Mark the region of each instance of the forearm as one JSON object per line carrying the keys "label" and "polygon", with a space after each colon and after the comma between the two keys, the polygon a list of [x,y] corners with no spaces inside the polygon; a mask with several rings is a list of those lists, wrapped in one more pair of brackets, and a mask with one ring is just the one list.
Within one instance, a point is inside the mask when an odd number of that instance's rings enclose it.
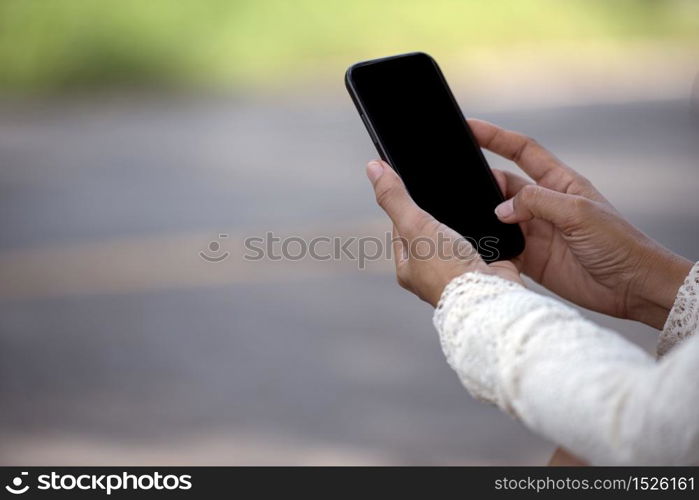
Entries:
{"label": "forearm", "polygon": [[[685,463],[694,451],[678,450],[681,439],[667,435],[676,430],[681,438],[696,433],[696,423],[692,424],[693,414],[676,410],[670,414],[654,400],[656,391],[664,391],[663,403],[669,402],[678,388],[665,386],[670,369],[661,372],[650,356],[621,337],[582,318],[575,310],[560,303],[494,277],[472,274],[458,278],[447,287],[435,315],[435,321],[447,359],[467,388],[477,397],[496,403],[499,407],[521,419],[527,426],[592,463]],[[685,355],[683,361],[684,377],[694,380],[699,373],[696,365]],[[676,418],[676,428],[667,429],[667,419]],[[696,407],[687,394],[682,394],[684,404]],[[658,440],[658,436],[668,439],[667,446]],[[685,390],[697,392],[693,385]]]}

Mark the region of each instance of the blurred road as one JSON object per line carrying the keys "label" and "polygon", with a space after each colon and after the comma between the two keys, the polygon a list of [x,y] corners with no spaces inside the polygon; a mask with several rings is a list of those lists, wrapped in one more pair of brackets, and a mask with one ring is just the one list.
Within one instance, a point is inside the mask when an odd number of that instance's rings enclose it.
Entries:
{"label": "blurred road", "polygon": [[[185,99],[132,97],[0,104],[0,464],[242,464],[255,463],[542,464],[554,447],[495,409],[471,399],[445,363],[431,324],[430,309],[395,285],[390,262],[374,262],[361,271],[353,261],[245,262],[241,239],[271,231],[284,235],[374,235],[388,229],[363,174],[365,160],[376,156],[347,98],[236,98]],[[531,134],[592,180],[632,222],[679,253],[699,259],[699,128],[686,99],[491,113],[478,111],[477,102],[463,102],[466,112]],[[654,332],[637,324],[590,315],[653,350]],[[220,251],[231,255],[219,264],[206,263],[197,255],[223,232]]]}

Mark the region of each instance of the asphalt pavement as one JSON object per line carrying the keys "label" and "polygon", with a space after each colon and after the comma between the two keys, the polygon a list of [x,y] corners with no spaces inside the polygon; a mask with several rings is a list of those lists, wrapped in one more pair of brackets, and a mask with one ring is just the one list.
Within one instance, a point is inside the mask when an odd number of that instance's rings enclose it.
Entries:
{"label": "asphalt pavement", "polygon": [[[379,236],[389,228],[363,175],[364,163],[376,155],[348,99],[333,97],[198,97],[111,96],[73,99],[52,99],[0,104],[0,463],[5,464],[482,464],[542,464],[554,447],[496,409],[470,398],[445,362],[431,323],[431,309],[396,286],[389,261],[370,262],[364,270],[353,260],[245,261],[244,238],[271,233],[288,236]],[[463,102],[465,112],[532,135],[590,178],[629,219],[673,250],[699,259],[699,125],[686,98],[663,100],[493,112],[478,111],[477,103]],[[651,351],[656,334],[646,326],[587,313]],[[219,264],[205,261],[200,255],[227,256]],[[511,167],[489,155],[493,166]]]}

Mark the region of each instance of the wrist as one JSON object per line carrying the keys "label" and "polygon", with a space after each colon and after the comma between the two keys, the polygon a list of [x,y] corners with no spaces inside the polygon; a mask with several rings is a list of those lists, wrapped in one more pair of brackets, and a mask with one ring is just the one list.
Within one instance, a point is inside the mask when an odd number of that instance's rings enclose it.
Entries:
{"label": "wrist", "polygon": [[641,322],[658,329],[662,329],[675,300],[678,290],[692,267],[692,262],[662,247],[653,245],[653,248],[646,250],[644,258],[640,260],[639,271],[636,278],[632,279],[629,287],[630,293],[627,308],[629,318]]}

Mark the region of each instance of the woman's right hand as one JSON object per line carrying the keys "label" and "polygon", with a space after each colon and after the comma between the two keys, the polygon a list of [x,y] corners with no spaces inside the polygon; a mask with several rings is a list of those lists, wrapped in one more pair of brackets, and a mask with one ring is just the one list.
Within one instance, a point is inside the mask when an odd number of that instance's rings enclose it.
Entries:
{"label": "woman's right hand", "polygon": [[587,179],[566,165],[529,137],[502,129],[485,121],[469,120],[469,124],[481,146],[516,163],[532,180],[505,171],[493,170],[506,200],[495,210],[498,217],[505,223],[520,223],[526,239],[526,247],[523,253],[513,261],[522,272],[560,296],[586,308],[617,317],[638,320],[658,328],[662,328],[680,286],[691,267],[691,262],[667,250],[626,221]]}

